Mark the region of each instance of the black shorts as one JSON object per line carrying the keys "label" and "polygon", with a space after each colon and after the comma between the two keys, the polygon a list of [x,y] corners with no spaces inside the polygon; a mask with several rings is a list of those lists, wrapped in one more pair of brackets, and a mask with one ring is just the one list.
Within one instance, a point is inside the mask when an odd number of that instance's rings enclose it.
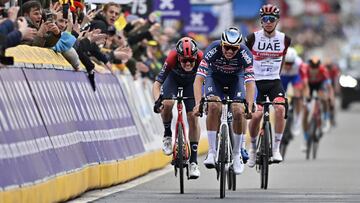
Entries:
{"label": "black shorts", "polygon": [[269,96],[270,101],[273,101],[276,97],[280,97],[285,98],[285,92],[280,79],[275,79],[277,80],[262,80],[256,81],[256,102],[259,103],[260,103],[266,100],[266,99],[265,95]]}
{"label": "black shorts", "polygon": [[310,95],[312,98],[314,91],[318,92],[320,90],[324,90],[325,88],[324,82],[319,82],[315,83],[309,83]]}
{"label": "black shorts", "polygon": [[[186,97],[194,97],[193,85],[195,77],[196,76],[189,78],[182,78],[173,72],[171,72],[167,77],[164,83],[162,84],[161,93],[164,97],[176,97],[177,95],[177,88],[179,87],[183,87],[183,96]],[[185,108],[186,108],[186,112],[192,112],[193,109],[195,105],[195,100],[193,99],[186,99],[188,100],[184,100]]]}

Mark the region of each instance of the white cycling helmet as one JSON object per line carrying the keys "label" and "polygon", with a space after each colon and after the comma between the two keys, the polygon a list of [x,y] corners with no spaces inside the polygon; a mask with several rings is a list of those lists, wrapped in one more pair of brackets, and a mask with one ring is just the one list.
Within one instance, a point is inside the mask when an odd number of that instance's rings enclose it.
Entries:
{"label": "white cycling helmet", "polygon": [[222,34],[221,39],[222,44],[227,44],[233,46],[240,46],[240,44],[242,40],[242,35],[239,29],[235,27],[229,27],[231,28],[227,28]]}
{"label": "white cycling helmet", "polygon": [[289,47],[286,54],[285,58],[285,62],[288,63],[294,63],[296,58],[298,57],[297,53],[295,49],[291,47]]}

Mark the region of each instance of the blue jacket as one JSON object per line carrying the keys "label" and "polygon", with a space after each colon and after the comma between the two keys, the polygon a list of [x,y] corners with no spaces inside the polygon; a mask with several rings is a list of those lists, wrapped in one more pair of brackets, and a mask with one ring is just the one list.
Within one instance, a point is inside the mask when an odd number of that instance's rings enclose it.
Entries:
{"label": "blue jacket", "polygon": [[73,35],[67,32],[62,32],[59,40],[56,44],[52,49],[57,52],[63,52],[68,51],[72,46],[73,48],[74,42],[75,44],[76,39]]}

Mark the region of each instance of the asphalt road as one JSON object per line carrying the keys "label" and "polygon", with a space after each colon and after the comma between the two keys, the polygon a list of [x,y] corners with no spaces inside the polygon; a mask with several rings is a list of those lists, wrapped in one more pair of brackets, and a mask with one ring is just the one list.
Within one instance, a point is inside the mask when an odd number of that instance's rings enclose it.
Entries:
{"label": "asphalt road", "polygon": [[245,172],[237,177],[237,191],[226,191],[226,195],[225,199],[219,199],[219,183],[216,179],[216,175],[215,171],[206,169],[202,164],[204,157],[200,157],[200,163],[201,177],[196,180],[185,180],[185,194],[179,194],[179,181],[171,171],[155,179],[120,192],[102,198],[95,201],[100,203],[109,202],[182,202],[239,202],[360,202],[360,105],[353,105],[349,112],[338,112],[338,125],[325,135],[321,141],[318,154],[318,159],[314,160],[305,160],[305,154],[300,151],[300,146],[302,139],[298,137],[290,144],[286,161],[278,165],[270,165],[269,185],[267,190],[260,189],[260,175],[253,169],[246,167]]}

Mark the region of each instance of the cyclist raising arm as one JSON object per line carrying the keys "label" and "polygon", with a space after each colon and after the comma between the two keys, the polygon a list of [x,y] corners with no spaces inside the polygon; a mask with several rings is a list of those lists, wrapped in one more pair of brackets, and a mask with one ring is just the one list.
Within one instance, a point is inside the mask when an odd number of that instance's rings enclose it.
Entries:
{"label": "cyclist raising arm", "polygon": [[[285,102],[285,93],[280,78],[280,73],[286,53],[291,41],[291,39],[283,33],[276,30],[276,27],[279,21],[279,10],[276,6],[269,4],[263,6],[260,10],[261,24],[263,29],[249,35],[245,40],[246,45],[252,52],[254,59],[254,73],[256,82],[256,86],[258,91],[256,100],[258,103],[264,101],[265,99],[264,95],[269,96],[270,100],[276,102]],[[283,105],[275,105],[275,140],[272,155],[274,161],[282,161],[282,157],[279,150],[280,144],[285,126],[285,109]],[[249,124],[249,128],[251,139],[250,158],[248,164],[249,167],[253,167],[255,164],[256,139],[259,132],[259,126],[262,116],[262,107],[258,104],[258,111],[253,114],[252,119]]]}
{"label": "cyclist raising arm", "polygon": [[[193,88],[193,84],[197,69],[203,56],[203,52],[199,50],[195,41],[188,37],[184,37],[177,42],[175,50],[170,51],[161,71],[157,77],[153,85],[153,96],[155,100],[154,112],[161,114],[165,130],[164,134],[162,151],[167,155],[172,155],[172,133],[171,128],[172,110],[175,101],[161,101],[161,96],[168,97],[175,97],[179,86],[183,88],[183,96],[190,97],[194,97]],[[189,178],[194,180],[200,176],[200,172],[197,163],[197,151],[200,134],[200,130],[197,117],[192,114],[192,111],[195,104],[194,99],[184,100],[187,113],[187,118],[189,126],[189,136],[191,153],[190,157]],[[159,102],[163,103],[162,109],[157,107]]]}
{"label": "cyclist raising arm", "polygon": [[[202,95],[202,85],[205,80],[205,94],[208,99],[213,100],[221,100],[224,96],[224,92],[223,87],[229,87],[227,94],[231,99],[239,100],[245,98],[244,81],[246,85],[246,97],[249,103],[249,109],[251,109],[253,102],[255,86],[252,65],[252,56],[250,52],[245,46],[240,44],[242,40],[242,36],[239,30],[235,27],[230,27],[223,32],[221,39],[213,42],[207,49],[198,69],[194,84],[194,92],[196,105],[194,109],[194,114],[199,115],[199,107]],[[244,131],[243,118],[243,111],[239,103],[233,103],[231,108],[233,115],[234,145],[233,147],[234,159],[233,167],[236,174],[241,174],[244,169],[243,159],[248,158],[246,151],[241,150],[244,137]],[[221,103],[208,103],[207,128],[208,133],[209,151],[206,159],[204,163],[207,168],[215,168],[216,146],[216,135],[220,123],[221,107]]]}

